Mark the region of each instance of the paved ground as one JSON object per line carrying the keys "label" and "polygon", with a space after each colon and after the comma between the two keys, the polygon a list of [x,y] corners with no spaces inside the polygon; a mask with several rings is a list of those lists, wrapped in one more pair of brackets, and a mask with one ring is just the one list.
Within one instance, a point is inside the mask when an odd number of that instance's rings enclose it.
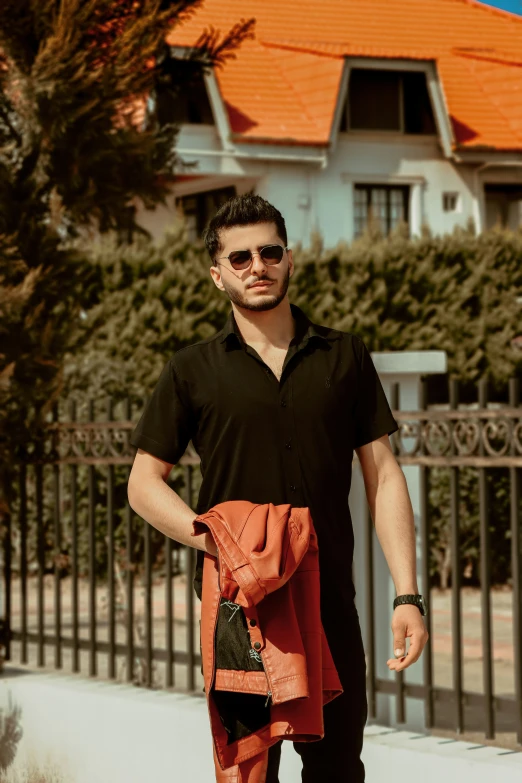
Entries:
{"label": "paved ground", "polygon": [[[494,691],[497,696],[514,696],[513,630],[512,621],[512,595],[509,589],[493,591],[491,595],[493,642]],[[483,666],[480,591],[465,587],[462,591],[462,637],[464,690],[479,693],[483,693]],[[451,591],[433,590],[432,595],[432,643],[434,667],[434,686],[451,688],[453,684],[451,610]],[[187,650],[186,581],[184,575],[173,578],[174,621],[173,628],[175,649],[181,652]],[[153,645],[165,649],[165,582],[153,586]],[[61,586],[62,606],[62,635],[71,638],[71,579],[64,579]],[[106,589],[100,586],[97,590],[97,638],[101,641],[108,641],[106,601]],[[80,584],[79,634],[82,639],[89,639],[88,582],[83,580]],[[54,584],[52,575],[45,579],[45,634],[52,634],[54,629]],[[29,600],[28,629],[34,633],[37,629],[36,580],[30,579],[28,589]],[[143,626],[144,610],[144,589],[137,584],[134,593],[136,631]],[[20,627],[20,586],[18,581],[13,580],[12,625],[17,631]],[[174,667],[175,687],[182,689],[186,687],[186,666],[177,663]],[[154,664],[154,680],[156,687],[163,688],[165,684],[165,664],[159,661]],[[104,653],[97,653],[98,678],[108,677],[108,656]],[[194,639],[195,650],[199,653],[199,618],[200,602],[195,598]],[[513,732],[501,731],[501,742],[508,747],[517,747]],[[89,650],[83,650],[80,654],[81,673],[89,673]],[[72,672],[71,650],[63,649],[63,671]],[[118,622],[116,632],[117,642],[126,644],[127,636],[125,625]],[[54,648],[50,644],[45,651],[46,668],[54,668]],[[117,662],[118,680],[123,682],[126,678],[125,660],[121,656]],[[36,645],[32,644],[28,646],[29,657],[28,666],[37,666]],[[18,664],[21,660],[19,643],[13,642],[11,661]],[[441,735],[451,736],[451,717],[440,721],[447,729],[441,729]],[[199,667],[195,666],[196,689],[202,690],[203,683]],[[484,741],[484,735],[475,732],[459,738]],[[500,730],[507,727],[499,725]],[[136,632],[135,641],[139,638]]]}
{"label": "paved ground", "polygon": [[[513,695],[514,689],[512,603],[512,590],[496,590],[491,593],[493,668],[494,691],[498,695]],[[462,642],[464,666],[463,670],[464,690],[483,693],[482,652],[482,640],[480,591],[465,587],[462,591]],[[434,685],[442,687],[452,687],[452,670],[451,591],[433,590],[432,595],[432,644],[434,655]]]}

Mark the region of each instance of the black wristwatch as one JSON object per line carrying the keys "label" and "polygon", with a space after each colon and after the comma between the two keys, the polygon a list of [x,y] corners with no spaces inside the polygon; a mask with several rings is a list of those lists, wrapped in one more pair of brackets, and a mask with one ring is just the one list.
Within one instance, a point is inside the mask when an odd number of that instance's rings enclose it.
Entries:
{"label": "black wristwatch", "polygon": [[398,596],[394,599],[393,606],[393,610],[399,605],[408,604],[412,604],[418,607],[422,615],[425,616],[427,615],[427,606],[424,597],[420,594],[407,594]]}

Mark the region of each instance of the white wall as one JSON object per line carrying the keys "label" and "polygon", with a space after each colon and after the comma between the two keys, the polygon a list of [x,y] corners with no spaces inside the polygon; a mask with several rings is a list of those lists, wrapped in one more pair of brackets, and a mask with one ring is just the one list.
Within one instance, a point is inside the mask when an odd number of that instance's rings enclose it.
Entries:
{"label": "white wall", "polygon": [[[340,134],[336,149],[329,155],[327,168],[321,169],[319,165],[305,164],[293,167],[273,164],[257,190],[283,211],[293,241],[301,238],[305,245],[309,243],[311,231],[320,229],[327,247],[343,240],[350,242],[353,238],[353,184],[358,183],[407,184],[412,188],[412,194],[419,199],[418,216],[415,211],[415,204],[410,204],[410,219],[413,233],[419,233],[422,222],[427,222],[435,233],[451,232],[456,225],[464,226],[473,212],[473,178],[469,169],[457,167],[443,157],[436,138],[402,137],[371,134]],[[462,212],[444,213],[442,193],[446,191],[455,191],[461,194]]]}
{"label": "white wall", "polygon": [[[353,239],[353,186],[357,183],[405,184],[411,187],[410,220],[412,234],[419,234],[423,221],[437,234],[451,232],[456,225],[465,226],[471,216],[480,223],[483,219],[482,181],[522,182],[522,167],[515,168],[503,167],[476,175],[477,165],[458,165],[444,157],[437,137],[380,133],[340,133],[334,149],[238,144],[230,150],[223,150],[217,131],[213,126],[185,126],[177,139],[181,159],[197,162],[197,166],[186,173],[201,175],[201,181],[183,182],[173,185],[173,192],[179,195],[234,184],[240,193],[254,187],[258,193],[273,203],[285,216],[291,245],[300,241],[307,246],[314,231],[321,232],[326,246]],[[140,211],[139,221],[158,238],[175,217],[172,198],[165,207],[161,206],[154,212]],[[460,210],[456,212],[443,212],[443,192],[456,192],[460,194]]]}
{"label": "white wall", "polygon": [[[347,192],[346,199],[352,212],[352,197],[350,191],[351,182],[364,182],[367,175],[370,182],[375,181],[406,184],[415,187],[418,183],[420,188],[421,210],[416,225],[412,225],[412,233],[418,233],[422,222],[427,222],[435,233],[451,232],[456,224],[465,225],[468,215],[472,214],[473,194],[470,189],[470,183],[453,163],[444,158],[436,137],[406,136],[391,135],[387,140],[383,134],[340,134],[336,152],[331,168],[339,174]],[[443,212],[442,195],[444,191],[456,191],[461,193],[462,213],[447,213]],[[353,222],[350,218],[350,236]]]}

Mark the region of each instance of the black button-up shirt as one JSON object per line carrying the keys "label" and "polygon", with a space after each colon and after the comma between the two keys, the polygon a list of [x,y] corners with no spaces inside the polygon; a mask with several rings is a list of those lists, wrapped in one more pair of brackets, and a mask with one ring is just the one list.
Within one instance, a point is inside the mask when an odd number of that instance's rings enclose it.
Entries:
{"label": "black button-up shirt", "polygon": [[[178,462],[191,440],[199,456],[202,479],[196,511],[203,514],[216,504],[230,499],[245,499],[252,502],[309,506],[318,539],[322,606],[335,605],[336,612],[352,602],[355,593],[351,576],[353,553],[353,529],[348,502],[354,449],[398,429],[368,350],[357,335],[312,323],[300,308],[291,303],[296,333],[289,346],[279,381],[254,348],[244,342],[231,309],[224,327],[212,336],[176,351],[166,364],[131,439],[132,444],[171,464]],[[194,586],[201,599],[203,551],[198,550]]]}

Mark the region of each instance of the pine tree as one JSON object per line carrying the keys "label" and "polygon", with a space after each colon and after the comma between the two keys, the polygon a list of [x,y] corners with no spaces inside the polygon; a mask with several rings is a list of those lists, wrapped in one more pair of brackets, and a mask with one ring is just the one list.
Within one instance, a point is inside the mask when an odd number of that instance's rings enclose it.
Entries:
{"label": "pine tree", "polygon": [[253,21],[240,21],[223,35],[212,29],[204,32],[194,48],[177,61],[170,58],[166,38],[176,25],[183,24],[201,3],[195,0],[2,0],[0,7],[0,466],[0,520],[8,516],[14,462],[26,452],[63,385],[63,358],[74,323],[95,282],[91,265],[71,242],[76,236],[111,230],[131,237],[140,230],[134,218],[137,200],[149,208],[165,200],[177,161],[175,146],[177,127],[160,123],[156,112],[148,109],[148,99],[167,84],[174,97],[189,89],[202,70],[222,65],[252,31]]}

